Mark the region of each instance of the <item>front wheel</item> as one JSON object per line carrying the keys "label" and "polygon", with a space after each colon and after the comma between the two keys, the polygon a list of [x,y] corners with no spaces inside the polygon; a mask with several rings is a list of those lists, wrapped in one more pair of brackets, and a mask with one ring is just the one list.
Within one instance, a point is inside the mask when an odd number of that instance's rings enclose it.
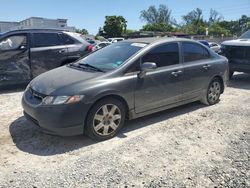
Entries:
{"label": "front wheel", "polygon": [[107,98],[100,101],[95,104],[91,109],[88,115],[86,123],[86,132],[89,137],[95,140],[100,141],[106,140],[111,138],[115,136],[118,131],[123,127],[125,119],[125,108],[123,104],[123,103],[116,99],[111,98]]}
{"label": "front wheel", "polygon": [[207,90],[207,93],[206,94],[201,101],[203,103],[209,105],[213,105],[219,102],[221,93],[222,91],[222,86],[221,81],[217,78],[216,78],[211,81]]}

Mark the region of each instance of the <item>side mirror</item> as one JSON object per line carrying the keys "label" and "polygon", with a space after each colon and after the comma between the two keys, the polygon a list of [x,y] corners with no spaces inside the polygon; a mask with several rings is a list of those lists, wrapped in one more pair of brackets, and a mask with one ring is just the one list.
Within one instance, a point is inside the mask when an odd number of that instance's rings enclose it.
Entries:
{"label": "side mirror", "polygon": [[157,68],[157,67],[156,63],[152,62],[146,62],[142,64],[141,63],[140,70],[141,68],[139,75],[137,75],[141,78],[145,76],[147,74],[145,73],[153,70]]}

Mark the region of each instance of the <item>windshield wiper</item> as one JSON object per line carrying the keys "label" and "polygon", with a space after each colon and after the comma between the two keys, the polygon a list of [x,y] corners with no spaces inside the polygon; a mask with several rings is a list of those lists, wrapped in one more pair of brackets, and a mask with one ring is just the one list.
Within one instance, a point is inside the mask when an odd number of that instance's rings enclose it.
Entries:
{"label": "windshield wiper", "polygon": [[101,72],[106,72],[96,67],[89,64],[79,64],[80,66],[84,66],[95,70]]}
{"label": "windshield wiper", "polygon": [[86,69],[86,67],[79,64],[74,63],[71,63],[67,65],[70,66],[78,68]]}
{"label": "windshield wiper", "polygon": [[104,71],[98,68],[88,64],[73,63],[69,64],[69,66],[72,66],[78,68],[85,69],[89,69],[101,72],[105,72]]}

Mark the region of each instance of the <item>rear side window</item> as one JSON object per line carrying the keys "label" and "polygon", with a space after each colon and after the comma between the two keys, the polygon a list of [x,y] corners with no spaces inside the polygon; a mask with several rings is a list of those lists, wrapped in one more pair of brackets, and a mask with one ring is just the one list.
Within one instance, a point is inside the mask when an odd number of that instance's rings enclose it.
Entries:
{"label": "rear side window", "polygon": [[142,58],[142,63],[148,62],[152,62],[156,63],[157,67],[161,67],[166,66],[177,64],[179,63],[179,51],[178,44],[176,43],[171,43],[163,45],[155,48],[147,54]]}
{"label": "rear side window", "polygon": [[0,41],[0,50],[4,51],[5,50],[12,50],[25,49],[27,45],[27,39],[26,35],[14,35],[9,37],[8,37]]}
{"label": "rear side window", "polygon": [[44,47],[51,46],[62,45],[62,42],[60,37],[59,34],[55,33],[34,33],[33,36],[33,47]]}
{"label": "rear side window", "polygon": [[210,55],[207,49],[206,49],[202,46],[198,44],[188,42],[184,42],[183,44],[182,42],[182,46],[184,57],[184,62],[188,62],[200,60],[207,59],[211,58],[210,57]]}
{"label": "rear side window", "polygon": [[64,45],[65,44],[75,44],[76,43],[74,39],[73,39],[69,36],[66,34],[61,33],[60,36],[62,37]]}

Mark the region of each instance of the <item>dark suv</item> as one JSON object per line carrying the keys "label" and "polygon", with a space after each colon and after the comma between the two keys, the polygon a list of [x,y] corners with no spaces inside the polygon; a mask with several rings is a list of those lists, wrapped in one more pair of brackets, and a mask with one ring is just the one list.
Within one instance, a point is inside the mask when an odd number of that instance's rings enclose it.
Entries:
{"label": "dark suv", "polygon": [[229,62],[230,73],[230,77],[232,77],[234,72],[237,71],[241,72],[250,73],[250,30],[245,33],[238,39],[234,40],[226,41],[222,43],[222,53],[228,58]]}
{"label": "dark suv", "polygon": [[25,83],[29,82],[33,78],[46,71],[69,63],[74,61],[88,53],[90,48],[90,44],[85,41],[79,34],[71,32],[57,30],[39,29],[31,29],[29,30],[18,30],[5,33],[0,36],[0,87],[4,88],[3,87],[7,85]]}

